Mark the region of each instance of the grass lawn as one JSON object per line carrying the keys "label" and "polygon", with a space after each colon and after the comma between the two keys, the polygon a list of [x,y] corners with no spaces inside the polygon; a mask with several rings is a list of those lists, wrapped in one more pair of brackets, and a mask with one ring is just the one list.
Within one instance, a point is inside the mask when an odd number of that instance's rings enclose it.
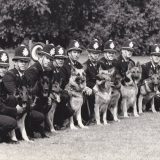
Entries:
{"label": "grass lawn", "polygon": [[160,118],[160,113],[156,113],[154,114],[149,112],[144,114],[138,118],[131,117],[128,119],[121,119],[121,122],[110,122],[110,125],[104,126],[90,126],[89,129],[81,129],[74,131],[70,130],[60,131],[48,139],[36,139],[33,143],[29,143],[22,141],[18,145],[4,144],[0,144],[0,160],[63,160],[159,160],[160,158],[159,145],[160,147],[160,124],[159,126]]}

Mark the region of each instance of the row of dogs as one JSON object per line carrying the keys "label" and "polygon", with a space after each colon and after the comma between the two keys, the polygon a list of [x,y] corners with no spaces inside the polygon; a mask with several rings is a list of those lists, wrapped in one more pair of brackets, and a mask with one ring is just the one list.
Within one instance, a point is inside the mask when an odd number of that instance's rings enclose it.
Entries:
{"label": "row of dogs", "polygon": [[[94,106],[95,120],[97,125],[107,124],[107,110],[109,109],[113,116],[114,121],[120,121],[118,118],[118,109],[119,101],[121,98],[120,104],[122,112],[124,117],[129,117],[128,110],[131,106],[133,109],[133,115],[138,118],[140,114],[142,114],[145,109],[147,103],[151,100],[151,106],[152,112],[156,112],[154,104],[154,97],[159,94],[158,88],[159,84],[159,74],[154,74],[143,82],[141,82],[142,71],[141,67],[138,62],[134,67],[129,67],[129,68],[126,74],[127,76],[124,78],[121,77],[120,74],[116,74],[112,80],[111,75],[114,70],[104,70],[101,68],[99,68],[99,73],[96,77],[96,83],[93,89],[95,96],[95,108]],[[73,116],[70,117],[70,121],[69,126],[72,129],[78,129],[75,125],[74,120],[76,120],[80,128],[88,128],[88,126],[85,126],[82,121],[81,110],[83,103],[84,97],[83,99],[84,94],[83,92],[86,85],[86,77],[84,69],[80,69],[72,68],[71,76],[68,84],[65,89],[69,93],[70,97],[70,103],[73,110],[75,111]],[[57,105],[61,100],[60,95],[61,90],[60,85],[57,81],[52,84],[52,90],[49,95],[45,92],[48,88],[48,82],[45,78],[41,81],[43,88],[43,96],[47,96],[48,100],[47,105],[49,106],[48,110],[46,114],[46,122],[49,128],[49,132],[55,132],[54,125],[54,116]],[[27,112],[18,119],[18,126],[22,135],[22,138],[27,141],[30,141],[26,133],[25,128],[25,123],[24,123]],[[35,103],[36,103],[37,97],[35,96],[30,99],[30,106],[34,107]],[[24,100],[26,96],[28,89],[23,89],[21,96]],[[12,131],[11,136],[12,140],[17,140],[15,133],[15,131]],[[28,96],[26,100],[28,102]]]}

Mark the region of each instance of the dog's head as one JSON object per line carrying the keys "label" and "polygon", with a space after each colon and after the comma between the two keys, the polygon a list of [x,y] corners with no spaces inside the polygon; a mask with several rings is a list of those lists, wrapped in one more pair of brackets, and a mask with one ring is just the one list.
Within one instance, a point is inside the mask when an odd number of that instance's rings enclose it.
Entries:
{"label": "dog's head", "polygon": [[111,79],[110,74],[108,70],[103,70],[100,66],[98,75],[96,75],[96,85],[98,86],[99,90],[103,91],[107,91],[108,92],[113,84],[111,83]]}
{"label": "dog's head", "polygon": [[41,91],[44,97],[47,97],[49,93],[50,83],[50,82],[49,78],[45,75],[43,76],[42,76],[40,80],[41,86]]}
{"label": "dog's head", "polygon": [[71,85],[76,86],[80,89],[83,89],[86,85],[86,76],[85,72],[83,68],[79,69],[78,69],[74,67],[71,69],[71,74],[70,81]]}
{"label": "dog's head", "polygon": [[135,81],[138,82],[140,81],[142,74],[142,70],[141,66],[139,62],[137,62],[135,66],[130,66],[129,64],[128,69],[128,70],[126,74],[127,77],[130,78],[135,82]]}

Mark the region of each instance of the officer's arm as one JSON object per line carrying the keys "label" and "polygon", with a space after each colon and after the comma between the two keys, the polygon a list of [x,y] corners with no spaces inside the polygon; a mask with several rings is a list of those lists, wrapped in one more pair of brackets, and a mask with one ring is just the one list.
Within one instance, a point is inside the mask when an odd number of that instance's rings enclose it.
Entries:
{"label": "officer's arm", "polygon": [[68,73],[66,69],[67,68],[62,67],[60,71],[61,79],[61,88],[64,89],[68,82]]}
{"label": "officer's arm", "polygon": [[6,89],[8,94],[11,95],[13,95],[16,89],[15,79],[12,74],[11,75],[8,71],[3,78],[2,81],[3,79],[3,83]]}
{"label": "officer's arm", "polygon": [[10,107],[1,102],[0,103],[0,114],[7,115],[9,116],[16,117],[17,113],[17,109],[13,107]]}

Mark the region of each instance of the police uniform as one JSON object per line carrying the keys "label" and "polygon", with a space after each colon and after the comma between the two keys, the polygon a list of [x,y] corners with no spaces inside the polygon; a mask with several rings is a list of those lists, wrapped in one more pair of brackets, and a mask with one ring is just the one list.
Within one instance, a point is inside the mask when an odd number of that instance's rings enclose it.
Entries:
{"label": "police uniform", "polygon": [[[117,62],[116,58],[117,56],[117,52],[115,48],[115,44],[113,40],[108,40],[110,41],[107,41],[104,45],[103,53],[105,54],[109,54],[113,56],[113,59],[109,59],[109,57],[103,57],[99,60],[99,64],[102,69],[104,70],[108,70],[108,72],[110,75],[111,80],[116,86],[117,81],[116,83],[115,77],[116,79],[116,74],[118,74]],[[110,96],[115,97],[117,94],[117,98],[120,93],[119,89],[118,89],[113,86],[112,87],[112,95]],[[107,112],[107,119],[109,120],[113,120],[113,117],[109,109]]]}
{"label": "police uniform", "polygon": [[[82,64],[80,62],[71,60],[70,58],[67,58],[65,61],[63,66],[60,70],[62,77],[62,89],[64,89],[67,84],[68,84],[70,76],[71,76],[71,69],[73,65],[74,67],[79,69],[83,68]],[[74,40],[73,39],[70,43],[68,48],[67,51],[68,52],[72,50],[76,50],[82,52],[82,48],[81,50],[80,45],[78,41]]]}
{"label": "police uniform", "polygon": [[[44,70],[39,62],[40,61],[37,61],[26,70],[24,74],[26,80],[28,85],[32,88],[32,95],[36,95],[38,98],[38,100],[34,108],[34,112],[40,113],[38,114],[41,115],[42,119],[42,120],[41,124],[45,120],[44,115],[47,109],[45,108],[47,101],[47,99],[43,97],[43,94],[41,89],[41,85],[40,81],[41,79],[47,72]],[[47,57],[52,60],[53,58],[54,52],[55,54],[55,49],[54,45],[48,44],[50,45],[45,45],[42,50],[39,51],[39,54],[45,55]],[[36,126],[35,122],[33,125],[35,126],[34,128],[34,129],[38,128],[38,130],[41,134],[42,137],[46,137],[45,133],[44,132],[44,126],[40,125],[39,124],[39,128],[37,127]]]}
{"label": "police uniform", "polygon": [[[6,134],[17,127],[17,123],[15,118],[17,115],[17,109],[15,108],[9,107],[11,106],[6,105],[7,94],[2,81],[2,77],[0,77],[0,137],[1,141],[5,140],[5,136],[8,135]],[[0,66],[1,66],[5,67],[3,66],[9,67],[9,59],[8,54],[4,51],[1,50],[0,53]]]}
{"label": "police uniform", "polygon": [[[160,72],[160,65],[158,64],[156,64],[152,61],[150,61],[146,63],[141,65],[142,69],[142,75],[141,82],[143,83],[144,80],[148,78],[152,75],[155,74],[159,74]],[[159,56],[160,58],[160,46],[156,44],[152,46],[151,47],[151,56]],[[155,96],[154,99],[155,106],[156,110],[160,110],[159,103],[160,105],[160,98],[159,96]],[[151,108],[150,107],[150,104],[148,102],[146,110],[147,109]]]}
{"label": "police uniform", "polygon": [[[96,83],[96,75],[98,74],[99,68],[98,60],[94,62],[89,59],[83,63],[84,69],[85,67],[86,77],[86,85],[92,90]],[[92,123],[90,122],[94,121],[94,112],[95,96],[93,92],[91,95],[85,95],[84,98],[84,103],[82,107],[82,118],[88,123]],[[99,41],[96,39],[94,39],[89,45],[87,50],[88,52],[93,54],[97,54],[99,55],[101,53]]]}
{"label": "police uniform", "polygon": [[[23,75],[15,68],[10,70],[9,70],[3,78],[3,82],[9,96],[8,95],[7,103],[8,105],[13,107],[15,108],[17,104],[17,101],[14,95],[15,90],[18,88],[19,88],[24,85],[24,86],[27,85],[27,80],[24,74]],[[30,132],[31,129],[36,130],[37,130],[38,126],[40,128],[39,130],[41,130],[42,130],[40,124],[44,121],[44,117],[41,113],[34,110],[33,110],[27,115],[26,120],[26,128],[27,132]],[[30,53],[27,47],[23,46],[18,46],[15,51],[15,55],[13,59],[12,60],[14,61],[21,60],[29,62],[30,60]],[[31,127],[30,125],[31,123]]]}
{"label": "police uniform", "polygon": [[[117,68],[122,77],[126,77],[126,73],[128,70],[128,66],[130,65],[131,66],[135,66],[135,62],[130,58],[124,59],[124,58],[121,54],[118,58],[117,63]],[[123,45],[122,50],[127,50],[133,52],[134,51],[133,46],[133,42],[129,40],[125,41]]]}

